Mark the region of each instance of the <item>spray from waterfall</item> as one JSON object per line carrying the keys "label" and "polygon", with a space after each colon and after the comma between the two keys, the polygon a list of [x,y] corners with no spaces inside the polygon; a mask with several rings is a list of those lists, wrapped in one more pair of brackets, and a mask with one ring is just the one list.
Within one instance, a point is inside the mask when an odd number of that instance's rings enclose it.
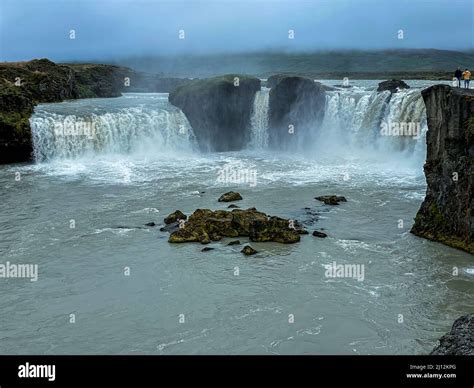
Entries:
{"label": "spray from waterfall", "polygon": [[316,149],[335,154],[354,154],[375,151],[387,156],[397,153],[404,153],[408,155],[414,155],[418,158],[424,158],[424,135],[427,129],[425,106],[419,89],[404,90],[397,93],[368,91],[359,88],[348,90],[332,91],[327,93],[324,119],[316,140]]}
{"label": "spray from waterfall", "polygon": [[268,142],[269,98],[269,88],[263,88],[255,94],[251,119],[251,133],[250,148],[255,149],[264,149],[268,147]]}

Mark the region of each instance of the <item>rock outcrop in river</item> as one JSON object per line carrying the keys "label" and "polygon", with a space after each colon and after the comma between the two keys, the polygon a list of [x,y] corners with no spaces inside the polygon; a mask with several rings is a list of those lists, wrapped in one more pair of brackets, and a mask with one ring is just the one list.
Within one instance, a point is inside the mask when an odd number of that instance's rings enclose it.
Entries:
{"label": "rock outcrop in river", "polygon": [[430,355],[467,355],[474,356],[474,314],[467,314],[459,318],[454,322],[450,332],[440,338],[438,346],[434,348]]}
{"label": "rock outcrop in river", "polygon": [[201,149],[209,151],[221,151],[240,150],[247,144],[250,138],[250,121],[255,93],[260,90],[260,80],[256,78],[242,75],[228,75],[224,76],[192,81],[176,89],[169,95],[169,101],[183,111],[191,125]]}
{"label": "rock outcrop in river", "polygon": [[305,145],[307,136],[317,129],[324,116],[326,97],[325,89],[322,84],[315,82],[311,79],[299,77],[286,77],[279,80],[274,87],[270,90],[269,103],[269,142],[271,147],[276,148],[286,148],[292,144],[296,144]]}
{"label": "rock outcrop in river", "polygon": [[170,234],[169,243],[199,242],[206,245],[212,241],[218,241],[225,237],[234,237],[244,236],[255,242],[265,242],[294,243],[300,241],[300,234],[306,233],[298,224],[287,219],[271,216],[258,211],[254,207],[246,210],[239,209],[235,209],[231,211],[219,210],[214,211],[207,209],[197,209],[181,227]]}
{"label": "rock outcrop in river", "polygon": [[437,85],[422,91],[427,113],[428,129],[426,138],[427,146],[427,158],[424,169],[428,186],[425,199],[416,217],[411,232],[415,234],[474,254],[474,226],[473,221],[474,189],[473,185],[474,175],[473,165],[474,153],[474,90],[455,88],[445,85]]}

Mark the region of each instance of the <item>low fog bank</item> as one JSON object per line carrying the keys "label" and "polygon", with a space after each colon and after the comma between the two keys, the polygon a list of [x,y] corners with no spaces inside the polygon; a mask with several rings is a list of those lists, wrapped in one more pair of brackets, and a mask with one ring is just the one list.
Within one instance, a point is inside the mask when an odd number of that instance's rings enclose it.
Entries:
{"label": "low fog bank", "polygon": [[130,67],[136,70],[171,77],[206,77],[223,74],[236,73],[257,75],[264,78],[273,73],[300,73],[304,74],[331,73],[389,73],[412,72],[453,72],[458,66],[462,68],[468,67],[474,63],[474,51],[456,51],[429,49],[402,49],[400,50],[352,50],[324,51],[293,53],[283,52],[257,52],[232,54],[187,55],[165,56],[137,56],[106,62],[118,65]]}

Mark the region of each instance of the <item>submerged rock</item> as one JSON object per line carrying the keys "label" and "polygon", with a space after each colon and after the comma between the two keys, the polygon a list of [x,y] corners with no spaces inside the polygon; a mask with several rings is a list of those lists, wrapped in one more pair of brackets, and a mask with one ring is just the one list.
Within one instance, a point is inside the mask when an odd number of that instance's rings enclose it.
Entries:
{"label": "submerged rock", "polygon": [[434,348],[430,355],[465,355],[474,356],[474,314],[469,314],[460,317],[454,322],[450,332],[440,338],[438,346]]}
{"label": "submerged rock", "polygon": [[247,245],[240,251],[246,255],[252,255],[258,253],[258,252],[249,245]]}
{"label": "submerged rock", "polygon": [[179,210],[176,210],[176,211],[168,215],[164,220],[165,224],[169,224],[177,222],[180,220],[186,220],[187,218],[187,216]]}
{"label": "submerged rock", "polygon": [[216,248],[208,247],[204,247],[201,251],[201,252],[205,252],[210,251],[215,249]]}
{"label": "submerged rock", "polygon": [[327,196],[322,196],[316,197],[314,198],[322,202],[327,205],[339,205],[340,202],[347,202],[346,198],[343,196],[329,195],[325,195]]}
{"label": "submerged rock", "polygon": [[226,245],[230,246],[235,245],[240,245],[240,243],[241,245],[240,240],[234,240],[232,241],[231,241]]}
{"label": "submerged rock", "polygon": [[314,230],[316,231],[313,231],[312,235],[316,237],[322,238],[326,238],[327,236],[327,234],[319,231]]}
{"label": "submerged rock", "polygon": [[230,204],[227,208],[233,209],[237,208],[241,208],[240,207],[234,204]]}
{"label": "submerged rock", "polygon": [[253,77],[233,74],[212,78],[195,80],[177,88],[169,94],[169,102],[178,107],[183,111],[192,127],[200,148],[206,151],[223,151],[240,150],[250,141],[250,122],[255,94],[260,90],[260,80]]}
{"label": "submerged rock", "polygon": [[146,223],[145,226],[152,227],[156,226],[157,225],[153,222],[148,222],[150,223]]}
{"label": "submerged rock", "polygon": [[239,193],[231,191],[221,195],[218,200],[218,202],[229,202],[233,201],[242,200],[243,199],[240,193]]}
{"label": "submerged rock", "polygon": [[436,85],[421,91],[426,107],[428,130],[426,135],[427,153],[427,158],[424,168],[427,184],[426,196],[416,216],[411,232],[418,236],[443,243],[452,247],[462,249],[474,255],[474,221],[473,217],[474,195],[474,90],[455,88],[445,85]]}
{"label": "submerged rock", "polygon": [[271,241],[285,243],[294,243],[300,241],[300,230],[292,228],[290,220],[277,217],[270,217],[264,213],[257,211],[254,207],[246,210],[236,209],[232,211],[220,210],[213,211],[208,209],[197,209],[189,218],[183,227],[171,233],[169,239],[169,243],[198,242],[206,244],[212,241],[217,241],[224,237],[229,237],[233,238],[241,236],[249,237],[251,241]]}
{"label": "submerged rock", "polygon": [[377,91],[380,92],[388,90],[392,93],[395,93],[402,89],[408,89],[411,87],[403,81],[401,80],[391,79],[393,80],[389,80],[381,82],[378,85]]}

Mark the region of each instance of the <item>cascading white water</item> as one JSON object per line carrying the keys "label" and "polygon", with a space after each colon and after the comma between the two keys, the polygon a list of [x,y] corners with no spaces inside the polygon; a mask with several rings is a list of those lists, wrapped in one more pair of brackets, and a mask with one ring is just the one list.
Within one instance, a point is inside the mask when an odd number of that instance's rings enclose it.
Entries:
{"label": "cascading white water", "polygon": [[[38,106],[30,120],[34,146],[35,161],[43,161],[53,159],[73,158],[89,153],[129,154],[134,152],[156,154],[177,151],[186,151],[192,149],[194,136],[188,121],[183,113],[178,109],[170,106],[162,107],[155,107],[160,103],[148,104],[141,104],[137,106],[112,109],[94,113],[97,108],[91,111],[81,100],[59,104],[48,104]],[[62,109],[66,104],[70,105],[68,109]],[[101,100],[102,105],[107,100]]]}
{"label": "cascading white water", "polygon": [[253,108],[251,119],[251,134],[250,147],[256,149],[265,149],[268,145],[268,127],[269,99],[269,88],[264,87],[259,91],[257,92],[254,99]]}
{"label": "cascading white water", "polygon": [[[359,88],[327,92],[325,115],[318,137],[318,144],[322,149],[334,151],[338,149],[351,150],[377,149],[384,152],[403,151],[414,153],[425,153],[424,136],[427,129],[425,106],[419,89],[413,89],[400,91],[391,95],[389,91],[383,92],[369,91]],[[410,136],[392,128],[411,128]],[[389,128],[388,132],[381,129]]]}

